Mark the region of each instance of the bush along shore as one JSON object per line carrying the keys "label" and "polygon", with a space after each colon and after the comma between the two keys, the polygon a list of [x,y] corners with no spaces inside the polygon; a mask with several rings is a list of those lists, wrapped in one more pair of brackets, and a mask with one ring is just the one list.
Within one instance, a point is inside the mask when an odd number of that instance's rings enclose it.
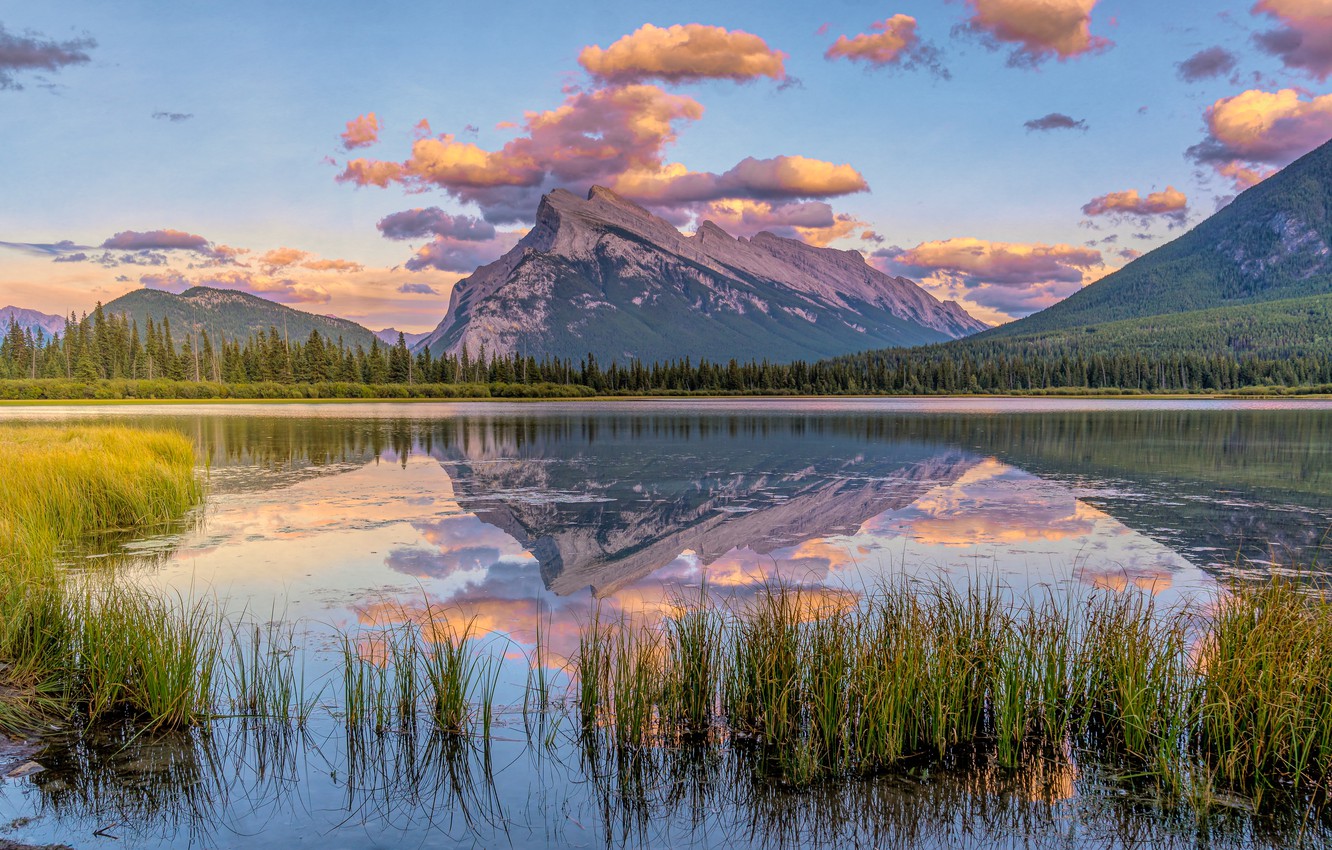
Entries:
{"label": "bush along shore", "polygon": [[[567,721],[589,746],[623,754],[724,744],[753,755],[761,778],[783,785],[803,786],[884,772],[963,751],[983,750],[1014,770],[1052,747],[1152,782],[1158,794],[1205,807],[1222,792],[1242,792],[1258,808],[1272,795],[1318,802],[1332,771],[1332,599],[1283,581],[1229,590],[1203,602],[1163,606],[1144,590],[1036,591],[1022,597],[996,585],[888,578],[865,594],[770,584],[742,604],[707,594],[653,616],[602,618],[594,602],[567,663],[560,663],[538,628],[521,709],[528,730]],[[90,531],[164,523],[193,509],[203,497],[190,443],[179,434],[101,426],[69,428],[6,426],[0,433],[0,728],[21,733],[51,719],[90,725],[113,718],[156,728],[183,727],[237,715],[301,727],[330,693],[349,740],[409,732],[425,721],[438,735],[487,742],[496,719],[501,656],[516,657],[461,618],[434,609],[343,637],[340,663],[317,695],[307,692],[295,624],[254,621],[203,602],[157,596],[104,570],[69,571],[58,566],[59,551]],[[567,675],[569,692],[561,698],[551,684]]]}
{"label": "bush along shore", "polygon": [[1219,395],[1229,397],[1291,397],[1332,395],[1332,384],[1290,385],[1254,385],[1222,390],[1201,388],[1143,390],[1095,386],[1062,386],[1045,388],[985,389],[970,387],[883,389],[853,381],[842,384],[748,386],[733,388],[713,386],[701,381],[672,382],[671,386],[639,388],[602,382],[600,387],[579,383],[471,383],[405,383],[371,384],[338,382],[298,383],[265,382],[243,383],[177,380],[102,379],[83,381],[56,378],[0,380],[0,401],[19,402],[48,401],[91,401],[218,400],[249,401],[523,399],[545,400],[607,398],[855,396],[1020,396],[1043,397],[1149,397],[1155,395]]}

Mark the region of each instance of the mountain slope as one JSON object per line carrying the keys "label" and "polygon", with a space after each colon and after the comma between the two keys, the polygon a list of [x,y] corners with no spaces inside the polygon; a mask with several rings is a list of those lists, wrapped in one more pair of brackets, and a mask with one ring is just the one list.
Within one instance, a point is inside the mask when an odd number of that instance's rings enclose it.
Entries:
{"label": "mountain slope", "polygon": [[30,330],[35,333],[40,330],[43,335],[48,338],[58,333],[63,333],[65,324],[65,317],[42,313],[35,310],[13,306],[0,307],[0,335],[7,331],[12,322],[16,322],[21,329],[26,331]]}
{"label": "mountain slope", "polygon": [[349,347],[359,345],[368,349],[374,339],[372,332],[349,320],[310,314],[243,292],[202,287],[193,287],[178,295],[160,290],[137,289],[104,305],[104,311],[110,314],[125,314],[137,322],[142,334],[150,317],[159,324],[169,318],[176,339],[185,328],[205,329],[212,337],[221,334],[230,339],[243,339],[273,326],[293,340],[303,340],[314,330],[333,342],[341,338]]}
{"label": "mountain slope", "polygon": [[695,358],[795,360],[820,358],[880,346],[939,342],[973,333],[986,327],[952,302],[941,303],[907,279],[890,277],[869,266],[858,253],[818,248],[763,232],[751,239],[735,239],[708,221],[692,237],[681,234],[673,225],[602,187],[593,187],[586,200],[561,189],[542,197],[534,228],[509,253],[455,285],[444,320],[422,344],[435,353],[485,350],[580,358],[590,352],[602,360]]}
{"label": "mountain slope", "polygon": [[978,339],[1020,336],[1136,318],[1332,294],[1332,141],[1311,152],[1268,179],[1239,195],[1232,203],[1184,235],[1041,312],[987,332]]}

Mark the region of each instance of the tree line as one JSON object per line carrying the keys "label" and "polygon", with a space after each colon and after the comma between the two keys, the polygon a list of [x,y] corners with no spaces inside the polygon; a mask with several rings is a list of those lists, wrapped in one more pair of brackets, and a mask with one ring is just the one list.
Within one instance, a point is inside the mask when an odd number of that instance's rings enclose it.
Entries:
{"label": "tree line", "polygon": [[433,356],[427,349],[412,353],[401,334],[394,345],[350,346],[312,331],[307,339],[291,341],[274,327],[242,339],[212,338],[204,329],[173,329],[168,321],[148,321],[145,329],[123,315],[107,314],[100,305],[89,315],[67,318],[63,332],[48,336],[10,324],[0,343],[0,379],[62,379],[75,382],[134,380],[223,384],[452,386],[467,384],[585,387],[598,394],[706,393],[843,394],[870,393],[918,394],[995,393],[1071,389],[1152,392],[1227,392],[1252,387],[1306,387],[1332,384],[1332,359],[1317,356],[1265,358],[1224,353],[1118,353],[976,351],[943,346],[872,351],[816,362],[775,363],[760,361],[718,363],[687,358],[660,363],[602,363],[590,354],[580,361],[479,351]]}

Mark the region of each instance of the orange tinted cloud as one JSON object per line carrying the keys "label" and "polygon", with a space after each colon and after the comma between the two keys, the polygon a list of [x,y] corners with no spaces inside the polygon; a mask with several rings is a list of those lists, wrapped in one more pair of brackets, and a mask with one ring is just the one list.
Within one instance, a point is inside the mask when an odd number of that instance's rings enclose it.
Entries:
{"label": "orange tinted cloud", "polygon": [[416,140],[410,158],[401,163],[359,159],[349,162],[338,180],[364,185],[384,186],[393,181],[414,189],[441,188],[462,201],[476,203],[491,221],[518,221],[530,217],[542,192],[556,185],[609,183],[618,175],[631,170],[654,171],[662,166],[665,147],[676,139],[676,124],[699,119],[704,108],[692,98],[671,94],[651,85],[634,85],[570,94],[559,108],[525,114],[525,133],[492,152],[448,135]]}
{"label": "orange tinted cloud", "polygon": [[998,242],[966,237],[921,243],[915,248],[888,253],[894,264],[917,274],[949,273],[980,282],[1016,285],[1052,280],[1082,281],[1084,270],[1103,263],[1101,252],[1094,249],[1063,244],[1021,243]]}
{"label": "orange tinted cloud", "polygon": [[1219,174],[1232,180],[1236,189],[1240,191],[1256,185],[1269,177],[1276,172],[1276,169],[1248,168],[1237,162],[1232,161],[1219,164],[1215,168]]}
{"label": "orange tinted cloud", "polygon": [[1102,252],[1090,248],[1059,244],[997,242],[965,237],[923,243],[911,249],[892,248],[875,251],[870,260],[886,272],[915,278],[936,297],[959,301],[968,311],[985,321],[1001,322],[1042,309],[1077,291],[1094,277],[1095,270],[1104,266]]}
{"label": "orange tinted cloud", "polygon": [[927,67],[944,78],[950,76],[940,63],[937,49],[923,42],[917,32],[917,21],[913,16],[897,14],[890,18],[872,25],[870,33],[864,33],[849,37],[841,35],[825,53],[825,58],[831,60],[841,58],[865,63],[874,67],[912,67],[919,65]]}
{"label": "orange tinted cloud", "polygon": [[1332,94],[1304,100],[1300,91],[1288,88],[1273,92],[1249,90],[1234,96],[1218,100],[1206,111],[1204,119],[1209,133],[1204,140],[1188,149],[1188,154],[1199,163],[1209,164],[1221,174],[1235,180],[1238,189],[1270,174],[1261,172],[1260,166],[1282,167],[1332,138]]}
{"label": "orange tinted cloud", "polygon": [[[441,188],[462,202],[476,203],[488,222],[529,221],[541,194],[557,186],[579,190],[598,184],[658,210],[677,223],[686,223],[711,202],[732,199],[766,201],[769,213],[784,203],[837,196],[869,190],[865,178],[852,166],[796,155],[782,155],[763,159],[747,157],[723,173],[691,171],[684,165],[664,161],[666,147],[676,140],[678,125],[701,118],[703,107],[695,99],[643,84],[572,93],[557,109],[526,113],[523,134],[492,151],[449,135],[415,140],[411,157],[401,163],[358,159],[348,162],[338,180],[363,185],[402,184],[410,190]],[[848,230],[852,219],[841,217],[815,227]],[[808,233],[810,239],[827,241],[837,236]],[[449,269],[461,269],[461,262],[449,260]],[[425,257],[414,260],[442,267]],[[457,254],[458,245],[442,246]]]}
{"label": "orange tinted cloud", "polygon": [[641,203],[652,205],[678,205],[727,199],[765,199],[770,200],[831,197],[867,191],[869,187],[863,176],[848,164],[839,164],[798,156],[779,156],[767,159],[746,158],[729,170],[720,174],[708,172],[693,172],[678,163],[671,163],[655,168],[630,171],[616,177],[610,184],[612,189]]}
{"label": "orange tinted cloud", "polygon": [[1187,214],[1187,198],[1185,194],[1169,186],[1165,190],[1141,196],[1136,189],[1110,193],[1094,198],[1082,207],[1083,213],[1088,216],[1127,216],[1140,218],[1154,216],[1160,216],[1168,218],[1179,224],[1183,224]]}
{"label": "orange tinted cloud", "polygon": [[289,266],[300,261],[308,256],[307,252],[298,249],[286,247],[280,247],[269,251],[259,257],[260,262],[267,267],[279,268]]}
{"label": "orange tinted cloud", "polygon": [[1108,48],[1112,42],[1090,32],[1091,13],[1099,0],[966,0],[974,12],[964,27],[979,34],[994,47],[1013,45],[1009,65],[1032,67],[1052,57],[1062,60]]}
{"label": "orange tinted cloud", "polygon": [[363,270],[364,266],[359,263],[343,259],[318,259],[307,261],[301,265],[305,268],[318,271],[350,272]]}
{"label": "orange tinted cloud", "polygon": [[746,32],[698,24],[673,25],[665,28],[646,23],[636,31],[619,39],[604,49],[595,45],[584,48],[578,56],[579,65],[601,81],[614,84],[640,83],[650,79],[678,83],[709,79],[752,80],[764,76],[778,81],[785,78],[785,53],[771,49],[761,37]]}
{"label": "orange tinted cloud", "polygon": [[380,125],[374,112],[360,116],[347,122],[346,129],[340,136],[344,149],[349,150],[369,146],[377,142]]}
{"label": "orange tinted cloud", "polygon": [[766,231],[783,237],[799,239],[813,245],[823,247],[864,227],[864,223],[847,214],[835,214],[829,204],[818,201],[809,201],[776,205],[770,202],[741,199],[726,199],[712,202],[697,211],[698,220],[711,220],[733,236],[749,236]]}
{"label": "orange tinted cloud", "polygon": [[1279,25],[1274,29],[1255,34],[1254,39],[1260,49],[1280,59],[1286,67],[1303,71],[1319,81],[1325,81],[1332,72],[1332,4],[1325,0],[1258,0],[1251,12],[1273,18]]}

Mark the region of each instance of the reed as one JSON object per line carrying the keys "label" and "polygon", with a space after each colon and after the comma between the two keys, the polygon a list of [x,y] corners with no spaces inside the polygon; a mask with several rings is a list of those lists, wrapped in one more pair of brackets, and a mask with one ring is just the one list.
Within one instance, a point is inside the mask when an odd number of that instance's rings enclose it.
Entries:
{"label": "reed", "polygon": [[663,667],[662,636],[659,630],[627,618],[619,621],[612,630],[608,659],[608,670],[610,722],[616,746],[620,748],[638,747],[646,744],[653,730],[656,708],[663,703],[662,681]]}
{"label": "reed", "polygon": [[706,737],[711,728],[718,708],[718,692],[721,680],[722,643],[724,635],[724,623],[718,614],[708,605],[705,587],[697,603],[680,603],[665,622],[663,641],[664,648],[663,695],[662,718],[685,738]]}
{"label": "reed", "polygon": [[431,718],[439,732],[445,735],[464,735],[470,731],[472,719],[471,693],[484,673],[473,647],[473,623],[470,619],[456,629],[433,607],[427,606],[427,622],[423,630],[424,638],[428,643],[421,654],[424,672],[425,687],[431,709]]}
{"label": "reed", "polygon": [[1325,592],[1313,592],[1279,579],[1258,588],[1237,588],[1221,600],[1209,619],[1196,659],[1199,675],[1197,750],[1224,784],[1261,791],[1284,784],[1300,790],[1325,783],[1332,773],[1332,681],[1327,673],[1332,662],[1332,601]]}

